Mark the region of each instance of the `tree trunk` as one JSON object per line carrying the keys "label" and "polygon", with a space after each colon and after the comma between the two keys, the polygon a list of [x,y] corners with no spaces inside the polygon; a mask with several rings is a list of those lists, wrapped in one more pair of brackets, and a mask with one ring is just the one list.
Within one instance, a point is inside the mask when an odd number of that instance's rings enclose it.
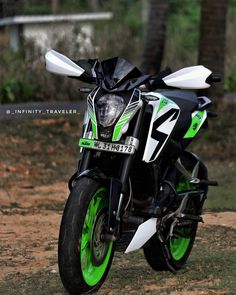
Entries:
{"label": "tree trunk", "polygon": [[144,47],[142,59],[142,63],[141,67],[144,73],[154,74],[159,72],[161,67],[162,57],[163,57],[165,41],[167,20],[169,7],[169,1],[165,0],[148,0],[148,8],[147,19],[144,23],[145,27],[144,38]]}
{"label": "tree trunk", "polygon": [[89,8],[94,12],[98,11],[98,9],[99,5],[98,0],[89,0],[88,5],[89,3]]}
{"label": "tree trunk", "polygon": [[200,31],[199,54],[199,63],[209,68],[213,73],[222,75],[222,82],[217,83],[207,90],[207,94],[214,99],[216,103],[223,96],[224,90],[223,86],[224,86],[223,80],[224,78],[224,62],[225,50],[226,32],[226,28],[227,8],[228,0],[202,0],[201,5],[201,14]]}
{"label": "tree trunk", "polygon": [[52,14],[56,14],[57,13],[58,1],[56,0],[51,0],[51,12]]}

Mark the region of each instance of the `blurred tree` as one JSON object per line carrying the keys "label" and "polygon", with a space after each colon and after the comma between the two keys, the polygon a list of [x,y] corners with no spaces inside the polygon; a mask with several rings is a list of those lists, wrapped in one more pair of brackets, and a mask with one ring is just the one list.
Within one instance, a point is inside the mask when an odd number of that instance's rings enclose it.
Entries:
{"label": "blurred tree", "polygon": [[52,14],[56,14],[57,13],[58,1],[59,0],[51,0],[51,12]]}
{"label": "blurred tree", "polygon": [[24,0],[0,0],[0,17],[5,17],[17,15],[22,14],[22,13],[24,10]]}
{"label": "blurred tree", "polygon": [[144,46],[142,59],[142,63],[141,67],[144,73],[154,74],[160,71],[162,59],[164,51],[167,21],[169,8],[169,0],[148,0],[147,7],[147,20],[145,20],[144,42]]}
{"label": "blurred tree", "polygon": [[97,0],[89,0],[88,4],[89,4],[90,9],[95,12],[98,10],[99,5],[99,1]]}
{"label": "blurred tree", "polygon": [[208,89],[208,95],[213,98],[215,98],[215,101],[223,96],[223,90],[224,82],[223,84],[224,72],[225,49],[226,37],[226,24],[227,12],[228,0],[202,0],[201,5],[201,15],[200,30],[199,53],[199,63],[211,69],[213,73],[221,74],[222,78],[222,82],[214,85]]}
{"label": "blurred tree", "polygon": [[0,0],[0,17],[1,19],[4,15],[3,10],[3,2],[4,1]]}

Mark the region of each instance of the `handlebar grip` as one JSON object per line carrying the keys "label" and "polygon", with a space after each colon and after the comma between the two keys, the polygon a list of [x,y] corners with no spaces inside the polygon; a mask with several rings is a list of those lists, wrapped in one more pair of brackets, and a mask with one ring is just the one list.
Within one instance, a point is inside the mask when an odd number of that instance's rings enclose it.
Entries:
{"label": "handlebar grip", "polygon": [[218,83],[216,82],[221,82],[221,75],[217,74],[212,74],[206,79],[206,83],[210,84],[215,82]]}
{"label": "handlebar grip", "polygon": [[215,82],[221,82],[221,76],[218,74],[212,74],[212,81]]}

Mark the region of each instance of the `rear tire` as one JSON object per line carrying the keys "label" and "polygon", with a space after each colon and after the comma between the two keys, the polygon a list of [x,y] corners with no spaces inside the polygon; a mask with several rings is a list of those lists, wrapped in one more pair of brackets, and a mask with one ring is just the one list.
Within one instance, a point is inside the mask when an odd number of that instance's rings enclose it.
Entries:
{"label": "rear tire", "polygon": [[[191,226],[179,227],[174,227],[174,233],[180,237],[171,237],[166,241],[167,245],[170,255],[170,264],[176,271],[182,268],[186,262],[190,254],[195,240],[198,224],[199,223],[195,222]],[[144,248],[144,254],[146,259],[148,263],[153,269],[157,271],[161,271],[168,270],[162,248],[161,244],[157,236],[155,234],[150,240]],[[195,188],[182,176],[175,169],[173,172],[171,181],[175,184],[176,190],[178,193],[180,192],[190,191]],[[188,200],[186,208],[184,213],[195,215],[201,214],[201,209],[200,195]],[[191,172],[196,164],[196,159],[191,153],[185,152],[181,157],[181,162],[183,163],[187,170]],[[200,165],[199,171],[197,176],[201,179],[207,179],[207,169]],[[170,223],[163,232],[162,234],[165,239],[167,238],[170,228]],[[175,211],[180,205],[179,201],[172,205],[175,206],[172,210]],[[207,188],[204,188],[206,194],[207,192]]]}
{"label": "rear tire", "polygon": [[[176,238],[172,237],[168,240],[167,245],[170,255],[170,262],[172,267],[176,270],[178,270],[182,268],[186,262],[191,252],[195,239],[197,228],[197,224],[194,229],[191,229],[191,237],[187,238]],[[162,247],[160,241],[155,234],[144,248],[144,254],[146,259],[148,263],[154,270],[159,271],[165,271],[170,269],[167,267],[164,255],[162,251]]]}
{"label": "rear tire", "polygon": [[85,177],[78,180],[72,189],[64,210],[60,228],[58,254],[59,270],[62,282],[67,291],[73,295],[96,292],[100,288],[108,273],[112,261],[114,250],[113,243],[106,242],[101,240],[101,235],[107,218],[108,202],[107,189],[95,181]]}

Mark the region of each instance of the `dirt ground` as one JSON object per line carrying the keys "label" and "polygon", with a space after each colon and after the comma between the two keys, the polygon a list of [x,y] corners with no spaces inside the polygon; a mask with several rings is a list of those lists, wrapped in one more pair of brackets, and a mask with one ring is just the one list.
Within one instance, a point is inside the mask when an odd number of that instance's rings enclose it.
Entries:
{"label": "dirt ground", "polygon": [[[58,232],[62,212],[63,204],[68,193],[67,183],[62,182],[51,185],[45,185],[34,187],[29,183],[25,182],[11,183],[8,190],[0,190],[0,202],[1,206],[0,217],[0,222],[1,226],[0,233],[0,253],[1,251],[0,262],[1,269],[0,276],[1,280],[10,275],[22,275],[43,270],[53,273],[57,273],[58,269],[56,259]],[[236,212],[223,212],[217,213],[213,212],[209,212],[203,215],[205,223],[200,226],[200,231],[207,226],[212,226],[216,225],[236,229]],[[166,286],[170,286],[175,284],[175,278],[171,278],[165,282]],[[148,290],[158,291],[156,284],[147,286]],[[187,291],[187,295],[199,295],[199,293]],[[226,294],[219,291],[215,293],[200,293],[203,294]],[[173,291],[171,294],[178,294]]]}
{"label": "dirt ground", "polygon": [[0,215],[1,231],[0,229],[1,251],[0,264],[1,266],[0,279],[10,273],[26,273],[39,270],[50,267],[55,271],[57,271],[57,265],[51,267],[51,258],[55,255],[57,246],[58,232],[62,212],[57,210],[63,207],[63,202],[68,194],[67,183],[56,183],[52,185],[32,187],[30,183],[26,183],[11,184],[11,188],[7,190],[0,190],[0,198],[1,208]]}

